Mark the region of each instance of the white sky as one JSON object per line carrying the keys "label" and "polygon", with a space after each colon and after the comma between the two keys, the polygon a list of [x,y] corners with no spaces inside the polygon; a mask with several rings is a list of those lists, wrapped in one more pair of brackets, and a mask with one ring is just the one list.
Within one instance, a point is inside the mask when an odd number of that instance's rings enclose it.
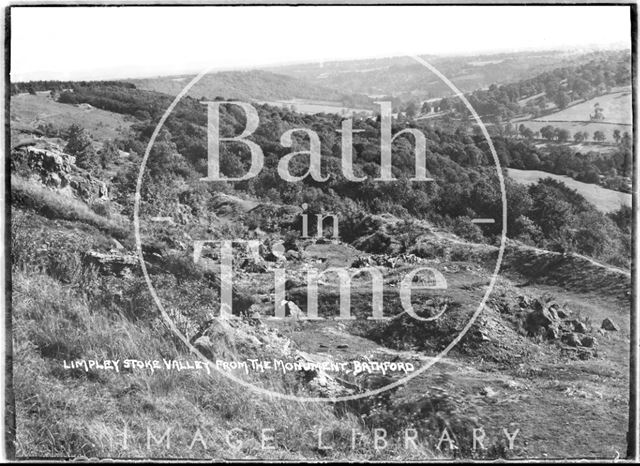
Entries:
{"label": "white sky", "polygon": [[418,54],[464,54],[485,52],[602,46],[630,47],[630,15],[628,6],[422,6],[219,7],[32,7],[11,9],[11,73],[13,81],[36,79],[82,79],[119,78],[197,72],[212,66],[216,69],[236,69],[290,62],[305,62]]}

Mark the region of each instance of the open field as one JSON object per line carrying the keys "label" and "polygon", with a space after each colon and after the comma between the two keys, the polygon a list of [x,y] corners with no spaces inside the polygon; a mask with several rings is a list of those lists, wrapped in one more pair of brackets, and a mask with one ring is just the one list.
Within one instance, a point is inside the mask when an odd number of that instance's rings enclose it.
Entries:
{"label": "open field", "polygon": [[540,179],[549,177],[563,182],[571,188],[576,190],[598,209],[604,212],[609,212],[617,210],[623,205],[631,206],[632,195],[607,189],[597,185],[580,182],[566,176],[558,175],[536,170],[521,170],[509,168],[507,169],[509,176],[519,183],[526,184],[534,184]]}
{"label": "open field", "polygon": [[541,121],[590,121],[590,114],[594,114],[594,107],[597,103],[602,108],[605,118],[604,123],[614,123],[627,125],[631,125],[632,121],[631,108],[632,110],[631,89],[624,91],[603,95],[569,107],[561,111],[538,118]]}
{"label": "open field", "polygon": [[121,115],[88,106],[81,106],[59,103],[43,94],[36,95],[26,94],[11,96],[11,128],[18,131],[23,130],[29,131],[35,129],[40,125],[50,123],[57,129],[65,129],[75,123],[85,128],[95,140],[104,140],[116,138],[127,132],[131,122]]}
{"label": "open field", "polygon": [[[594,98],[584,102],[576,104],[561,111],[549,114],[533,120],[522,121],[518,120],[518,124],[523,124],[535,132],[548,125],[569,130],[572,136],[577,132],[589,132],[589,140],[597,130],[604,133],[606,137],[606,142],[614,142],[613,132],[617,129],[622,133],[627,132],[632,133],[632,110],[631,91],[627,89]],[[594,114],[594,106],[597,102],[603,110],[605,121],[590,121],[590,114]]]}

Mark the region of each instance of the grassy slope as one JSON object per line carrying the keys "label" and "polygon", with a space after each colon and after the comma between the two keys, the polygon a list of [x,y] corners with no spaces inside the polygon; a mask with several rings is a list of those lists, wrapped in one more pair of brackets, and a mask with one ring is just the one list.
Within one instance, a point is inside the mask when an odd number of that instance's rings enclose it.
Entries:
{"label": "grassy slope", "polygon": [[610,212],[618,209],[623,205],[631,206],[631,200],[632,196],[629,194],[607,189],[597,185],[577,181],[567,176],[553,174],[541,171],[533,170],[522,170],[507,168],[509,176],[519,183],[528,184],[534,184],[540,179],[549,177],[563,182],[572,189],[576,190],[598,209],[604,212]]}
{"label": "grassy slope", "polygon": [[604,122],[628,125],[632,125],[632,119],[631,110],[632,106],[631,97],[631,90],[602,95],[557,112],[538,119],[542,121],[590,121],[590,114],[594,114],[594,106],[597,102],[603,110],[605,118]]}
{"label": "grassy slope", "polygon": [[94,108],[90,109],[81,108],[74,105],[59,103],[43,95],[22,94],[11,98],[11,124],[12,130],[31,130],[36,128],[41,124],[51,123],[58,129],[66,129],[72,124],[78,124],[83,127],[91,134],[93,138],[100,141],[110,139],[114,139],[126,132],[131,124],[124,116],[114,113]]}

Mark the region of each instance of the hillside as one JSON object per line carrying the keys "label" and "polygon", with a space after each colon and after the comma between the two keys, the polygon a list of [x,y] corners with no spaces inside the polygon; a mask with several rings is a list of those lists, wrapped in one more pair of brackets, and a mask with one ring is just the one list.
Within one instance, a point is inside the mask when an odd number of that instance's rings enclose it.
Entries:
{"label": "hillside", "polygon": [[[426,167],[434,182],[414,182],[415,159],[410,137],[400,136],[394,146],[393,182],[372,182],[380,173],[380,121],[355,119],[353,170],[364,182],[349,181],[342,172],[338,115],[311,115],[255,104],[261,122],[251,139],[264,150],[265,165],[257,176],[241,182],[202,182],[207,170],[206,110],[195,97],[182,100],[158,136],[147,160],[141,191],[136,196],[136,182],[145,147],[171,95],[153,91],[91,82],[63,95],[55,106],[72,113],[88,102],[116,119],[130,120],[129,132],[110,135],[64,127],[56,137],[33,134],[33,125],[11,135],[35,139],[11,150],[11,240],[13,376],[17,457],[182,458],[294,460],[354,460],[499,459],[585,456],[612,458],[626,449],[631,288],[631,211],[623,208],[606,215],[564,183],[541,180],[528,187],[506,178],[508,236],[493,291],[487,296],[499,254],[502,198],[493,162],[484,139],[464,132],[394,120],[394,131],[409,127],[423,132],[427,146]],[[294,184],[279,177],[278,165],[290,151],[306,149],[304,137],[283,148],[279,136],[294,127],[317,131],[325,182],[308,177]],[[341,311],[340,283],[329,273],[317,280],[317,321],[303,318],[314,310],[309,276],[337,266],[352,275],[348,319],[337,319]],[[231,316],[222,312],[221,240],[236,240],[232,261]],[[221,149],[220,168],[227,177],[246,173],[250,161],[238,144]],[[220,110],[221,134],[240,134],[245,117],[233,107]],[[500,157],[526,158],[536,148],[503,138],[495,139]],[[287,362],[292,370],[233,370],[229,364],[254,360]],[[296,157],[287,167],[300,177],[310,169],[309,157]],[[338,217],[337,232],[325,221],[315,233],[317,215],[331,212]],[[486,427],[485,449],[473,449],[473,429]],[[373,294],[381,291],[384,320],[366,319],[376,311]],[[139,200],[140,263],[133,221],[135,199]],[[373,436],[386,428],[389,446],[376,450]],[[417,429],[416,449],[404,446],[405,429]],[[413,317],[400,292],[409,276]],[[444,428],[458,448],[437,447]],[[32,121],[17,104],[12,122]],[[371,288],[371,268],[380,272],[381,287]],[[264,449],[265,429],[273,429],[272,449]],[[425,370],[407,382],[400,381],[411,369]],[[243,249],[238,240],[257,241],[254,249]],[[276,288],[275,275],[285,273],[284,287]],[[309,219],[309,237],[302,236],[303,218]],[[394,383],[399,385],[372,396],[366,394]],[[517,436],[511,449],[503,429]],[[493,223],[474,223],[476,218],[491,218]],[[97,368],[107,359],[114,369]],[[162,307],[153,301],[150,282]],[[267,396],[255,387],[281,394]]]}
{"label": "hillside", "polygon": [[126,136],[133,119],[125,116],[89,106],[76,106],[63,104],[55,101],[45,91],[36,95],[26,94],[21,94],[13,97],[10,102],[11,124],[12,135],[18,132],[30,134],[37,130],[54,131],[65,129],[74,123],[82,125],[86,130],[90,132],[93,138],[99,141]]}
{"label": "hillside", "polygon": [[[240,71],[218,72],[205,75],[191,90],[189,95],[195,98],[205,97],[212,100],[219,96],[247,101],[260,100],[279,100],[292,98],[341,102],[343,97],[341,92],[306,82],[301,79],[265,71],[257,70],[250,71]],[[176,76],[128,80],[139,88],[163,93],[176,96],[195,75]]]}
{"label": "hillside", "polygon": [[[271,68],[270,71],[291,76],[345,93],[365,93],[370,96],[392,96],[408,98],[423,98],[444,97],[452,94],[451,90],[438,78],[429,71],[409,57],[387,58],[294,65]],[[464,92],[487,88],[492,84],[502,84],[526,79],[548,70],[569,64],[583,63],[592,59],[592,54],[572,53],[565,51],[550,51],[548,52],[525,52],[484,55],[444,57],[426,55],[422,57],[434,66]]]}

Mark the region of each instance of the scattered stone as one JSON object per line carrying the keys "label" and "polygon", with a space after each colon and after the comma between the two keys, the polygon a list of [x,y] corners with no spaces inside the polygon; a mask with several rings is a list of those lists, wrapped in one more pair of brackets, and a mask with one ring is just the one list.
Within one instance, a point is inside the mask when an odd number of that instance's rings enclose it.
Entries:
{"label": "scattered stone", "polygon": [[605,318],[602,323],[601,328],[608,331],[619,331],[619,329],[617,325],[609,318]]}

